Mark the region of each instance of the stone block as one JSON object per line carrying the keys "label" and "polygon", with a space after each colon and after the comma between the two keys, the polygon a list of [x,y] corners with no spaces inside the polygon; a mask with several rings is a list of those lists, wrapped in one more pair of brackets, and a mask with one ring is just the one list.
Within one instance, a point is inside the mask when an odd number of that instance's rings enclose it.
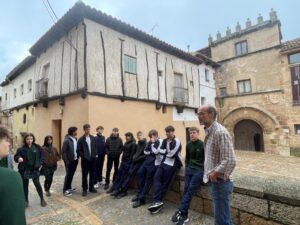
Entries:
{"label": "stone block", "polygon": [[190,209],[194,210],[200,213],[203,213],[204,208],[203,207],[203,199],[199,197],[194,196],[192,200],[190,205]]}
{"label": "stone block", "polygon": [[210,199],[212,199],[211,195],[210,188],[209,186],[201,186],[199,190],[197,191],[196,195],[203,198],[208,199],[212,200]]}
{"label": "stone block", "polygon": [[176,179],[173,183],[170,189],[171,190],[179,193],[180,191],[180,186],[182,182],[181,181]]}
{"label": "stone block", "polygon": [[249,196],[235,193],[233,193],[232,198],[232,207],[237,208],[244,211],[258,215],[262,216],[263,217],[268,218],[268,204],[267,200],[265,200]]}
{"label": "stone block", "polygon": [[232,220],[234,224],[239,224],[240,222],[239,217],[239,213],[238,209],[232,208],[231,209],[231,214]]}
{"label": "stone block", "polygon": [[244,212],[240,212],[240,225],[281,225],[280,223],[276,223],[276,222],[259,217],[255,215]]}
{"label": "stone block", "polygon": [[165,198],[166,200],[176,204],[179,204],[181,200],[181,197],[179,193],[174,191],[168,191]]}
{"label": "stone block", "polygon": [[211,216],[213,216],[213,205],[211,200],[203,199],[203,204],[204,208],[203,213],[207,214]]}
{"label": "stone block", "polygon": [[300,207],[294,206],[290,206],[286,204],[283,204],[271,201],[270,204],[270,218],[281,222],[285,224],[294,225],[299,225],[300,221]]}

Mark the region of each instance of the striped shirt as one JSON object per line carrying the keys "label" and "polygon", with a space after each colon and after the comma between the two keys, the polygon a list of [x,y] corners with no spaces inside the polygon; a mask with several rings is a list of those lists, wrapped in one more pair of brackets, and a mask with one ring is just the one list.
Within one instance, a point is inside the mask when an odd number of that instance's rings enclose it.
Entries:
{"label": "striped shirt", "polygon": [[205,152],[204,173],[203,180],[206,184],[209,180],[209,174],[215,171],[223,174],[219,177],[225,180],[230,179],[232,182],[233,178],[232,173],[236,165],[236,160],[233,146],[231,137],[226,128],[224,127],[216,121],[210,126],[210,127],[206,129],[206,135],[204,143],[205,147]]}

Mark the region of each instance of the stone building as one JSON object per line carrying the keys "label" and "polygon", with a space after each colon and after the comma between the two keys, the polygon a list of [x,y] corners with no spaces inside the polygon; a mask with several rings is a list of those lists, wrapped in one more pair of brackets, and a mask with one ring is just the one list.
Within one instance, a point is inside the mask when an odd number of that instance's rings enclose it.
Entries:
{"label": "stone building", "polygon": [[229,130],[234,138],[235,148],[245,150],[260,151],[285,155],[293,154],[300,149],[300,77],[299,73],[300,53],[300,40],[298,39],[282,43],[281,23],[277,17],[276,12],[272,9],[270,13],[270,19],[265,21],[261,15],[257,18],[257,23],[253,25],[248,18],[245,29],[238,23],[234,32],[228,27],[224,38],[218,31],[216,41],[209,35],[209,46],[197,51],[210,57],[221,65],[216,73],[216,85],[217,93],[216,104],[220,113],[219,119]]}
{"label": "stone building", "polygon": [[199,125],[195,111],[200,103],[200,65],[212,74],[217,64],[203,56],[196,57],[174,47],[123,22],[87,6],[83,2],[78,2],[45,34],[31,47],[29,56],[7,75],[6,79],[1,85],[4,98],[2,102],[2,111],[12,116],[15,147],[21,144],[23,132],[32,131],[40,144],[44,136],[49,134],[53,135],[56,146],[60,146],[69,126],[77,126],[81,135],[83,124],[90,123],[93,130],[99,125],[103,125],[105,129],[105,135],[108,136],[113,127],[120,127],[121,138],[126,131],[136,132],[140,130],[147,134],[150,129],[154,128],[158,130],[161,137],[165,137],[164,128],[168,125],[173,125],[176,129],[176,133],[185,145],[187,130],[190,126]]}

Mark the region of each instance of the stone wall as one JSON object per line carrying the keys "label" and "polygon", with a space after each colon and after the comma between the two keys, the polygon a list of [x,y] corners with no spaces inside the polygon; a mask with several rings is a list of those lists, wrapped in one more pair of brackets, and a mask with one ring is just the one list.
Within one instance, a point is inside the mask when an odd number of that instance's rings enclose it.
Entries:
{"label": "stone wall", "polygon": [[[300,220],[300,201],[295,199],[289,199],[285,197],[268,194],[263,192],[249,190],[243,188],[235,187],[232,195],[231,208],[232,217],[234,224],[239,225],[298,225]],[[209,186],[205,185],[198,190],[191,203],[190,208],[198,212],[213,216],[213,210],[212,199],[210,193]],[[184,178],[181,172],[179,173],[166,197],[167,200],[176,204],[179,204],[183,193],[184,185]]]}

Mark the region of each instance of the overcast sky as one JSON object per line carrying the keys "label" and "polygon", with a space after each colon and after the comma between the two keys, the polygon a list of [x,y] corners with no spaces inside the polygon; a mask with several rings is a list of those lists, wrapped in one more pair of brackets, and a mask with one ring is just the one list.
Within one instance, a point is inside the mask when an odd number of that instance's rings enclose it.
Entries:
{"label": "overcast sky", "polygon": [[[269,19],[270,8],[274,8],[277,13],[282,25],[282,29],[283,41],[289,40],[300,37],[300,31],[299,27],[300,17],[300,0],[189,0],[83,0],[84,3],[100,10],[155,36],[168,43],[184,50],[187,50],[187,45],[190,45],[190,50],[196,50],[207,46],[207,40],[209,33],[215,38],[217,31],[221,32],[223,37],[228,25],[234,32],[237,21],[239,21],[243,28],[248,17],[254,25],[256,23],[258,14],[261,13],[264,19]],[[28,49],[54,24],[51,18],[48,14],[42,0],[10,0],[1,2],[0,13],[0,82],[4,80],[5,76],[20,62],[29,54]],[[59,18],[70,8],[75,4],[76,0],[48,0]]]}

